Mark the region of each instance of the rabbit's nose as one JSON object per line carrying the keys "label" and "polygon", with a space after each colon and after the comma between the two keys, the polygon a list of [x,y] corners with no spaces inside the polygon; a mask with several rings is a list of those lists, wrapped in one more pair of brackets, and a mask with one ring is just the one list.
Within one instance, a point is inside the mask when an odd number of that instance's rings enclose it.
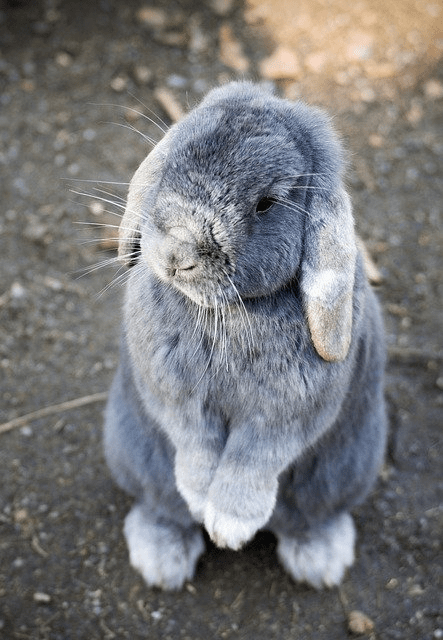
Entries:
{"label": "rabbit's nose", "polygon": [[168,233],[167,244],[167,258],[169,266],[173,273],[177,271],[190,271],[197,266],[198,258],[196,247],[196,241],[194,235],[185,227],[178,226],[170,229]]}

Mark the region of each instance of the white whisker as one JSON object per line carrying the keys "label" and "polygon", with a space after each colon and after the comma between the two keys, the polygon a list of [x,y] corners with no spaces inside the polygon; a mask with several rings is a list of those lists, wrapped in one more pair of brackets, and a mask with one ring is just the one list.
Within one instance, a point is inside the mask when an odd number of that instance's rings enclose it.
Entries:
{"label": "white whisker", "polygon": [[218,306],[216,300],[213,307],[214,319],[214,326],[212,343],[211,350],[208,357],[206,365],[201,375],[196,384],[192,389],[191,393],[193,393],[200,383],[205,375],[211,363],[217,340],[218,318]]}
{"label": "white whisker", "polygon": [[[166,128],[164,130],[159,124],[149,117],[141,112],[132,109],[136,113],[137,113],[144,118],[156,126],[165,134],[168,132],[169,126],[151,109],[145,104],[136,96],[129,91],[128,90],[129,95],[137,101],[141,106],[154,115],[157,120]],[[130,109],[132,108],[126,107]]]}
{"label": "white whisker", "polygon": [[315,173],[300,173],[292,175],[284,175],[280,177],[282,178],[276,178],[276,181],[284,181],[292,179],[299,179],[305,177],[320,177],[326,175],[323,173],[317,173],[313,172]]}
{"label": "white whisker", "polygon": [[225,368],[228,373],[229,368],[228,365],[228,331],[226,321],[225,309],[227,305],[226,294],[221,289],[221,293],[224,303],[221,307],[222,323],[222,345],[220,362],[220,366],[222,366],[223,358],[225,359]]}
{"label": "white whisker", "polygon": [[94,190],[105,195],[115,198],[123,203],[127,202],[126,201],[126,197],[120,196],[109,191],[107,191],[103,189],[96,188]]}
{"label": "white whisker", "polygon": [[[247,321],[247,326],[245,325],[248,348],[250,355],[252,356],[254,349],[254,342],[252,326],[249,317],[246,307],[239,293],[237,288],[228,274],[225,271],[225,274],[231,285],[240,303],[239,309],[241,317]],[[247,331],[249,327],[249,332]]]}
{"label": "white whisker", "polygon": [[110,121],[106,121],[105,124],[109,124],[120,127],[125,128],[141,136],[144,140],[150,144],[150,145],[154,146],[158,143],[155,140],[144,134],[140,131],[133,125],[121,123]]}
{"label": "white whisker", "polygon": [[111,257],[113,258],[108,258],[104,260],[100,261],[94,265],[87,267],[82,268],[73,272],[77,277],[79,279],[87,276],[92,274],[97,271],[114,265],[120,262],[118,257]]}
{"label": "white whisker", "polygon": [[125,269],[122,273],[118,273],[125,267],[121,267],[117,272],[113,279],[104,287],[100,290],[98,294],[96,294],[96,299],[100,298],[112,288],[118,285],[123,286],[127,281],[131,275],[130,271]]}
{"label": "white whisker", "polygon": [[107,181],[99,179],[99,180],[86,179],[74,178],[68,177],[70,178],[61,178],[64,180],[74,182],[78,182],[93,183],[98,185],[103,184],[121,186],[127,186],[131,183],[127,182]]}
{"label": "white whisker", "polygon": [[280,205],[291,210],[296,211],[303,214],[307,217],[311,216],[310,215],[309,211],[308,211],[296,203],[286,199],[275,199],[275,202]]}
{"label": "white whisker", "polygon": [[125,109],[136,113],[140,115],[150,122],[159,129],[164,134],[168,131],[168,126],[151,110],[141,103],[141,101],[135,98],[141,104],[155,115],[166,128],[165,130],[155,121],[144,114],[139,112],[135,109],[124,105],[115,104],[111,103],[90,103],[96,106],[107,107],[111,107],[119,109]]}
{"label": "white whisker", "polygon": [[[85,221],[73,221],[73,224],[80,225],[88,227],[99,227],[112,228],[119,229],[121,225],[114,225],[105,223],[101,223]],[[131,230],[133,229],[129,229],[127,230]]]}
{"label": "white whisker", "polygon": [[[81,246],[93,245],[95,244],[99,245],[100,243],[107,242],[111,242],[111,241],[116,243],[120,240],[117,236],[113,237],[104,237],[94,238],[78,241],[78,244]],[[105,249],[105,251],[109,251],[110,249]],[[114,249],[113,246],[111,249]]]}
{"label": "white whisker", "polygon": [[206,329],[208,316],[208,311],[206,307],[202,307],[198,304],[198,309],[196,323],[193,334],[193,336],[200,323],[201,333],[200,339],[194,351],[191,356],[191,359],[193,359],[200,347],[203,341]]}
{"label": "white whisker", "polygon": [[78,191],[71,189],[70,191],[75,194],[81,196],[91,198],[93,198],[112,205],[122,209],[123,210],[125,210],[125,204],[116,202],[107,198],[93,194]]}
{"label": "white whisker", "polygon": [[[84,226],[88,228],[101,228],[122,230],[137,234],[139,233],[139,229],[125,226],[121,225],[115,225],[103,223],[97,223],[91,222],[73,221],[73,224]],[[119,237],[115,238],[102,237],[101,239],[119,239]]]}

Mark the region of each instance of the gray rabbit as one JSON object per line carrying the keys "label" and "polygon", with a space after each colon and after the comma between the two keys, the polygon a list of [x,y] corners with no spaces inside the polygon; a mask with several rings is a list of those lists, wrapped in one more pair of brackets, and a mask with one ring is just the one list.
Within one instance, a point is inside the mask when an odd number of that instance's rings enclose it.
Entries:
{"label": "gray rabbit", "polygon": [[261,529],[271,530],[277,538],[279,559],[292,577],[318,588],[337,585],[354,559],[355,529],[349,510],[363,500],[374,483],[385,449],[386,419],[383,392],[385,349],[380,308],[366,278],[356,243],[350,201],[342,182],[343,150],[322,111],[281,99],[250,83],[232,83],[212,91],[187,117],[173,126],[142,163],[131,181],[126,210],[120,228],[119,257],[131,269],[126,292],[120,364],[110,391],[105,423],[105,454],[117,484],[136,498],[124,526],[131,562],[148,584],[176,590],[193,577],[197,560],[204,550],[202,524],[216,545],[238,550]]}

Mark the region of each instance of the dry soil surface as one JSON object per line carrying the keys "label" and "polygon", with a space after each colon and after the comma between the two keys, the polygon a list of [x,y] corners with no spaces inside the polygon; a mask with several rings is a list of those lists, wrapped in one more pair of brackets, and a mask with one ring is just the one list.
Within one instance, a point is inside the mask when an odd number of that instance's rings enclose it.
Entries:
{"label": "dry soil surface", "polygon": [[0,265],[0,359],[2,423],[44,407],[106,391],[117,363],[121,297],[118,265],[99,266],[115,256],[115,231],[77,223],[115,223],[130,176],[151,146],[147,138],[160,139],[162,126],[186,111],[211,87],[230,78],[244,77],[273,83],[279,93],[327,107],[349,150],[348,184],[354,202],[357,225],[384,279],[378,289],[384,308],[390,357],[386,390],[391,421],[388,455],[374,493],[355,513],[359,536],[357,561],[340,588],[320,593],[292,582],[277,562],[273,537],[262,532],[241,552],[221,551],[209,544],[194,578],[180,594],[148,589],[129,565],[121,525],[131,501],[113,485],[101,452],[102,399],[76,409],[58,409],[39,419],[29,419],[0,433],[0,637],[7,639],[245,639],[341,640],[352,635],[349,625],[356,610],[368,616],[364,633],[375,640],[427,640],[443,638],[441,545],[442,525],[441,429],[443,406],[442,295],[442,34],[443,7],[435,2],[286,2],[174,0],[150,5],[141,1],[10,0],[0,10],[0,158],[1,170]]}

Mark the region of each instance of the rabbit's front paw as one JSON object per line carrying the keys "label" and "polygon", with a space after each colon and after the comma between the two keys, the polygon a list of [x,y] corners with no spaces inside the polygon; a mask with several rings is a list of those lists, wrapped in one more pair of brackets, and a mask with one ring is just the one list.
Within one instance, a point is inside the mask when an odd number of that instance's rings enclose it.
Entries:
{"label": "rabbit's front paw", "polygon": [[282,564],[293,578],[299,582],[305,582],[317,589],[336,586],[341,582],[346,569],[351,566],[354,560],[355,528],[352,518],[348,513],[344,513],[317,530],[310,532],[306,540],[301,541],[284,535],[280,536],[277,551]]}
{"label": "rabbit's front paw", "polygon": [[244,518],[217,510],[216,506],[211,501],[206,504],[204,525],[213,542],[219,547],[228,547],[234,550],[238,550],[247,542],[251,539],[258,530],[268,520],[263,521],[263,517],[255,518]]}
{"label": "rabbit's front paw", "polygon": [[[245,482],[234,486],[224,483],[212,483],[205,510],[204,525],[214,543],[220,547],[227,547],[237,550],[252,538],[258,530],[266,524],[270,517],[275,505],[278,484],[276,480],[268,482],[266,490],[257,490],[256,483]],[[243,490],[238,488],[243,486]]]}
{"label": "rabbit's front paw", "polygon": [[135,505],[125,519],[124,531],[129,551],[131,565],[140,572],[146,582],[150,586],[156,586],[166,590],[180,589],[186,580],[192,579],[198,558],[204,551],[204,543],[201,530],[197,527],[186,529],[175,523],[158,524],[149,520],[141,505]]}

